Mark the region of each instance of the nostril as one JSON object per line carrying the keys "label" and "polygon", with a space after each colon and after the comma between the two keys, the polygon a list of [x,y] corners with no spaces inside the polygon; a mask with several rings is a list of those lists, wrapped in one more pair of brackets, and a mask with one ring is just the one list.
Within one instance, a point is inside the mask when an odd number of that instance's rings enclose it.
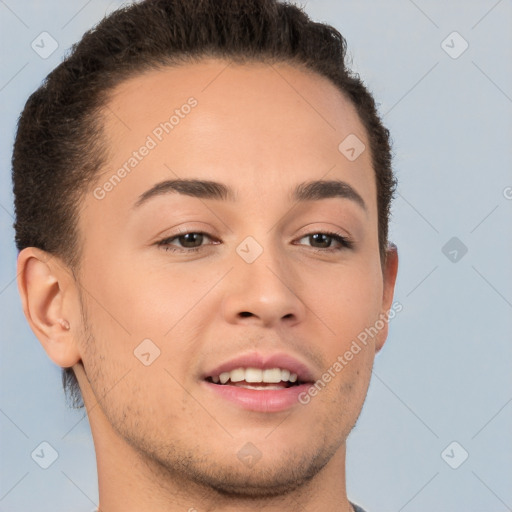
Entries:
{"label": "nostril", "polygon": [[244,312],[246,311],[242,312],[241,311],[240,316],[244,317],[248,317],[253,315],[252,313],[248,312]]}

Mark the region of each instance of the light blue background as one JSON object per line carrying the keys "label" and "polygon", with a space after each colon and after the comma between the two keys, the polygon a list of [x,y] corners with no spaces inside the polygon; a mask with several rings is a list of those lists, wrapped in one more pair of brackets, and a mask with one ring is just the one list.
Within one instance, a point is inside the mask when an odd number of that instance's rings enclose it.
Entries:
{"label": "light blue background", "polygon": [[[512,199],[512,188],[512,76],[512,4],[510,0],[433,1],[417,0],[360,1],[309,0],[305,10],[315,19],[335,25],[347,39],[355,70],[359,71],[375,95],[394,140],[394,165],[401,185],[393,210],[391,238],[399,247],[400,269],[396,295],[404,310],[392,321],[389,340],[377,358],[372,383],[362,415],[348,442],[347,480],[349,497],[372,512],[504,512],[512,509]],[[90,511],[97,502],[96,466],[89,426],[82,412],[65,408],[59,369],[51,363],[25,321],[17,292],[10,167],[11,149],[17,117],[29,95],[60,61],[66,49],[105,14],[120,5],[121,1],[1,0],[1,39],[0,240],[1,383],[0,400],[0,511]],[[60,456],[46,471],[33,462],[31,452],[43,441],[50,442]],[[31,49],[31,42],[43,31],[50,33],[60,47],[45,60]],[[455,60],[444,51],[440,44],[455,30],[469,43],[469,48]],[[451,469],[440,454],[454,440],[470,455],[458,469]],[[469,249],[455,264],[444,255],[441,249],[454,235]],[[455,449],[450,460],[457,462],[461,452]],[[447,39],[454,52],[462,46]]]}

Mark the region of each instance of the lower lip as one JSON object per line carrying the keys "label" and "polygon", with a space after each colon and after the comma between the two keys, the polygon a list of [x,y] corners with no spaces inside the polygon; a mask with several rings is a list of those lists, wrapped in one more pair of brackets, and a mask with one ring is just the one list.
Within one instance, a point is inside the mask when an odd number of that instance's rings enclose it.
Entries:
{"label": "lower lip", "polygon": [[311,384],[303,384],[287,388],[264,390],[255,390],[229,385],[219,385],[203,380],[203,384],[226,400],[237,405],[243,409],[260,412],[279,412],[290,408],[299,403],[298,397],[301,393],[306,392]]}

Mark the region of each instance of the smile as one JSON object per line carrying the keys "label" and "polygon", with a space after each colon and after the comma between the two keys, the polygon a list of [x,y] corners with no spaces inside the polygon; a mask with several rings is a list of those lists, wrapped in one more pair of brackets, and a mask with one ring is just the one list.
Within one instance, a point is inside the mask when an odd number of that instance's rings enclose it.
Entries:
{"label": "smile", "polygon": [[244,368],[240,367],[232,370],[223,372],[218,375],[213,375],[207,379],[216,384],[225,385],[231,385],[244,388],[261,390],[266,389],[281,389],[299,384],[297,374],[292,372],[288,369],[274,368],[269,369],[251,368]]}

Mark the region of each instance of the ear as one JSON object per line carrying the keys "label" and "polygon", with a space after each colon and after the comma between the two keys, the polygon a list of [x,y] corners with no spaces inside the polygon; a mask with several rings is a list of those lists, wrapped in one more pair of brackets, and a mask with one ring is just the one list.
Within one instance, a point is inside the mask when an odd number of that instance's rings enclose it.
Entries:
{"label": "ear", "polygon": [[388,322],[391,317],[390,312],[392,308],[392,304],[398,268],[398,254],[396,245],[390,243],[386,251],[386,258],[383,267],[383,292],[381,313],[379,318],[384,322],[384,327],[380,329],[375,341],[375,347],[376,353],[380,351],[384,344],[388,335]]}
{"label": "ear", "polygon": [[62,367],[71,367],[81,359],[76,341],[76,335],[80,320],[78,298],[71,272],[63,262],[57,257],[34,247],[29,247],[24,249],[19,253],[17,263],[17,282],[24,313],[31,328],[52,361]]}

